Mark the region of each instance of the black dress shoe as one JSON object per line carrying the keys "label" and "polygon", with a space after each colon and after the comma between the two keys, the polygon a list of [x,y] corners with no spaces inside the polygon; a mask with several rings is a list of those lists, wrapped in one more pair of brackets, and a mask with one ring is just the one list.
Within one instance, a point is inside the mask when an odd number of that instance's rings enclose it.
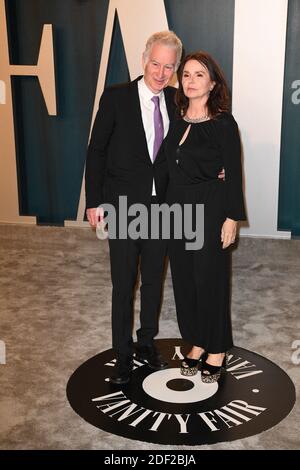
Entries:
{"label": "black dress shoe", "polygon": [[148,345],[144,346],[136,346],[136,358],[137,360],[146,364],[152,369],[155,370],[160,370],[164,369],[168,367],[168,362],[164,361],[159,352],[154,345]]}
{"label": "black dress shoe", "polygon": [[129,382],[130,380],[131,373],[133,366],[133,361],[131,357],[127,357],[125,358],[117,359],[116,365],[115,365],[113,374],[111,376],[109,380],[111,383],[119,385],[125,384]]}

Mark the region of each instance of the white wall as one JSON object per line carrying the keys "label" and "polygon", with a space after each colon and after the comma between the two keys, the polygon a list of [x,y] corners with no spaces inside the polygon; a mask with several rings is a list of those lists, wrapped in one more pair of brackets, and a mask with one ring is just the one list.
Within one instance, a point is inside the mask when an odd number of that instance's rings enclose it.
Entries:
{"label": "white wall", "polygon": [[235,0],[234,51],[233,76],[233,113],[240,127],[244,152],[245,188],[249,222],[249,228],[241,228],[241,235],[261,236],[290,238],[290,232],[283,232],[277,231],[277,222],[279,175],[281,128],[286,32],[287,16],[287,0]]}

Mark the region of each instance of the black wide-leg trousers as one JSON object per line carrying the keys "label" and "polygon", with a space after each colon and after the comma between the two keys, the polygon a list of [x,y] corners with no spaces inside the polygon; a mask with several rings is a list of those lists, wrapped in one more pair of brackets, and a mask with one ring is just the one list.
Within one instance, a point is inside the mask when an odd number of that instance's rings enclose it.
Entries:
{"label": "black wide-leg trousers", "polygon": [[177,187],[174,188],[174,194],[170,193],[170,200],[181,203],[204,204],[204,243],[202,249],[196,250],[187,250],[185,244],[190,240],[171,238],[169,245],[169,255],[179,328],[183,339],[191,345],[195,345],[203,348],[210,353],[218,353],[226,351],[233,346],[230,310],[231,248],[222,249],[221,230],[226,217],[223,210],[224,202],[224,191],[221,183],[216,182],[212,184],[204,183],[192,194],[190,190],[184,192]]}

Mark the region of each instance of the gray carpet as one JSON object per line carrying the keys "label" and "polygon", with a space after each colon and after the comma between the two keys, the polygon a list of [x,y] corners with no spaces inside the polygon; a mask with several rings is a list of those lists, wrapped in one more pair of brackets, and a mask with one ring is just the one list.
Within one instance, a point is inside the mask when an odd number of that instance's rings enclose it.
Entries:
{"label": "gray carpet", "polygon": [[[86,360],[111,346],[110,320],[111,292],[107,242],[97,240],[93,231],[89,229],[0,225],[0,249],[1,257],[0,286],[0,339],[6,343],[6,364],[0,364],[0,449],[182,449],[300,449],[299,402],[285,419],[275,427],[255,436],[236,441],[195,447],[163,446],[135,441],[106,433],[87,423],[72,410],[66,398],[66,384],[72,373]],[[298,390],[300,383],[300,365],[292,364],[292,342],[300,339],[300,241],[255,239],[242,238],[233,256],[233,286],[232,315],[235,344],[258,353],[273,361],[288,373]],[[159,337],[180,337],[176,322],[171,279],[168,271],[165,286]],[[136,313],[139,299],[137,294]]]}

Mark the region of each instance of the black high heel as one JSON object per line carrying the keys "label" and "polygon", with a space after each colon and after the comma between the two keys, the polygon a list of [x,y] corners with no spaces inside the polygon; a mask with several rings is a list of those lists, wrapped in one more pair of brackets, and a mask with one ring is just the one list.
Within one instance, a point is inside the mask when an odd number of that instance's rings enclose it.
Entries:
{"label": "black high heel", "polygon": [[184,358],[181,362],[180,373],[185,376],[193,376],[197,374],[198,372],[199,365],[205,352],[204,350],[201,354],[199,359],[193,359],[186,356]]}
{"label": "black high heel", "polygon": [[201,372],[201,376],[202,382],[207,383],[212,383],[216,382],[220,379],[221,375],[222,369],[226,369],[226,368],[228,364],[228,352],[225,352],[225,355],[222,362],[221,366],[214,366],[207,363],[206,360],[208,356],[208,353],[205,359],[202,363]]}

